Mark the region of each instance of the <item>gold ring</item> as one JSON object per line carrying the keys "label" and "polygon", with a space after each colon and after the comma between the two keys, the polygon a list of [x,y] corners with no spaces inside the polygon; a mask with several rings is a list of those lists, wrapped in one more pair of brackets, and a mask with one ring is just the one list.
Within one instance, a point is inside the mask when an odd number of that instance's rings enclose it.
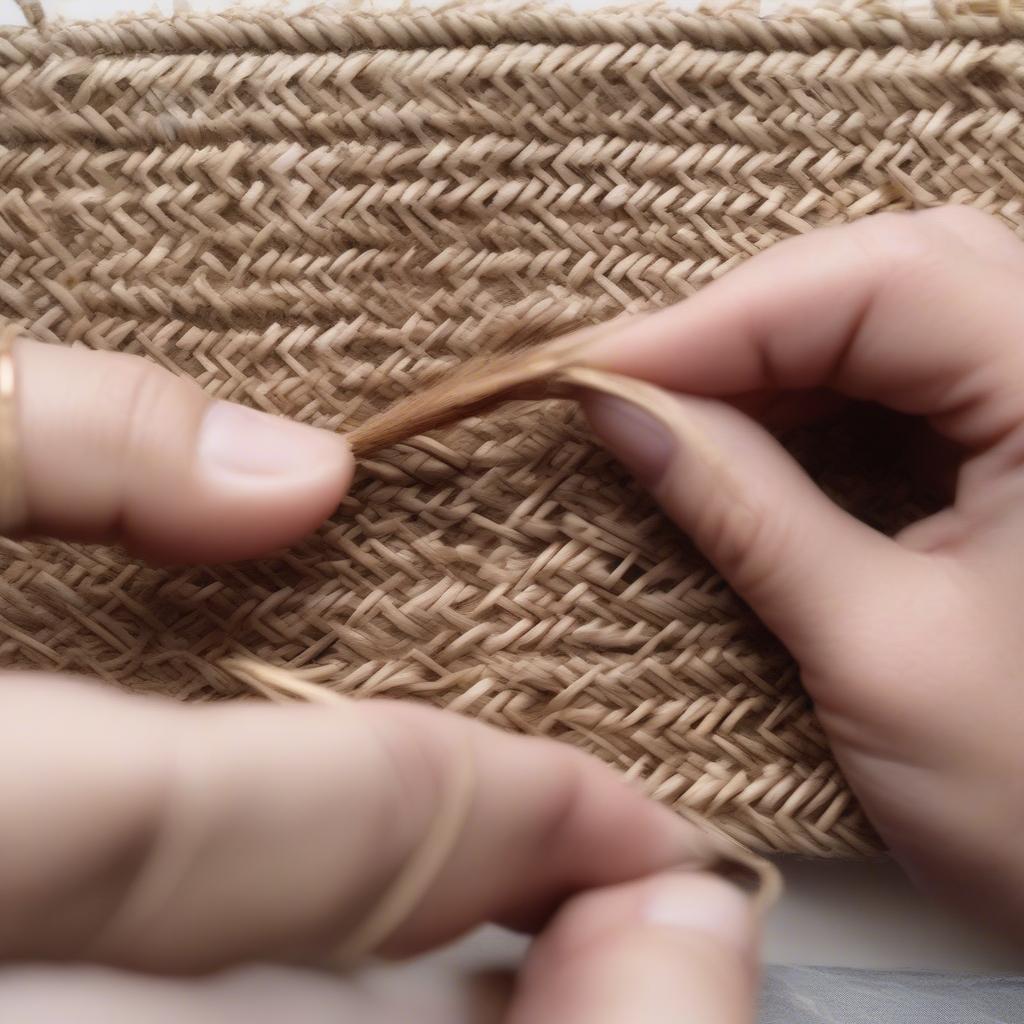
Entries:
{"label": "gold ring", "polygon": [[15,342],[21,332],[14,324],[5,324],[0,327],[0,535],[15,531],[24,526],[27,516],[27,505],[22,468],[18,431],[18,416],[16,386]]}

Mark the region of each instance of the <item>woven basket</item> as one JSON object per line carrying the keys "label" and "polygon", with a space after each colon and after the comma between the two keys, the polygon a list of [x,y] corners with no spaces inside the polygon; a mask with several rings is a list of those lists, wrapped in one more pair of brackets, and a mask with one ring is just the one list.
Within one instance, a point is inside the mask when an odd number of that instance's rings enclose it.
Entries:
{"label": "woven basket", "polygon": [[[1024,233],[1024,15],[1005,5],[908,16],[879,6],[767,20],[741,8],[706,16],[656,9],[581,15],[536,8],[381,14],[320,8],[294,17],[261,12],[0,29],[0,316],[26,324],[42,340],[140,353],[198,381],[212,394],[342,431],[414,389],[423,378],[505,344],[512,323],[544,331],[678,300],[780,238],[881,210],[956,201],[992,211]],[[332,522],[294,550],[254,564],[168,571],[144,567],[112,549],[3,541],[0,663],[89,673],[120,684],[205,701],[246,691],[219,663],[234,653],[307,670],[311,678],[353,695],[420,698],[509,728],[575,743],[644,782],[660,800],[703,811],[735,838],[756,848],[824,854],[868,853],[876,843],[833,762],[789,661],[706,564],[600,449],[568,403],[527,403],[383,450],[362,464],[352,494]],[[810,461],[824,485],[846,490],[866,518],[909,507],[901,490],[844,486],[845,463],[831,440]]]}

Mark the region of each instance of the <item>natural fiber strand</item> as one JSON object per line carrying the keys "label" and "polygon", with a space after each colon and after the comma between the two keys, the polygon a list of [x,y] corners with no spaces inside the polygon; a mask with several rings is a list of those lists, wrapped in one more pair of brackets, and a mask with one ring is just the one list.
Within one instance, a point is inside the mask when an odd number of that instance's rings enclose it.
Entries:
{"label": "natural fiber strand", "polygon": [[[362,457],[381,448],[489,411],[508,401],[574,396],[589,389],[629,401],[662,421],[671,433],[685,433],[683,440],[689,449],[699,448],[706,459],[721,467],[723,459],[690,424],[681,424],[679,412],[670,397],[661,389],[647,382],[592,367],[586,363],[587,346],[615,327],[607,325],[580,331],[541,346],[493,358],[481,357],[435,384],[411,395],[352,430],[347,437],[354,454]],[[722,484],[729,486],[729,474],[722,473]]]}
{"label": "natural fiber strand", "polygon": [[[366,456],[380,449],[471,417],[489,412],[503,402],[568,397],[578,390],[576,384],[626,397],[631,389],[641,388],[642,384],[617,375],[588,368],[585,363],[587,346],[617,327],[617,323],[582,328],[544,344],[524,348],[501,355],[477,357],[433,384],[413,393],[348,432],[346,437],[355,455]],[[658,401],[658,391],[646,388],[643,396]]]}
{"label": "natural fiber strand", "polygon": [[574,332],[547,344],[499,355],[476,357],[438,381],[413,393],[349,431],[346,436],[354,455],[365,456],[396,443],[488,411],[504,401],[558,397],[564,393],[562,373],[574,363],[577,353],[597,332],[592,329]]}
{"label": "natural fiber strand", "polygon": [[[450,859],[469,815],[476,786],[475,767],[468,747],[463,747],[453,759],[454,769],[446,783],[441,786],[441,800],[429,829],[418,847],[363,921],[355,927],[335,953],[335,960],[342,964],[355,963],[375,953],[417,907]],[[294,699],[338,707],[346,707],[351,702],[334,692],[309,683],[294,673],[243,658],[226,659],[222,664],[224,668],[271,699]]]}
{"label": "natural fiber strand", "polygon": [[[744,846],[820,855],[866,855],[878,845],[837,769],[790,661],[711,569],[592,439],[573,404],[543,398],[575,386],[550,374],[510,384],[500,416],[475,416],[469,397],[398,423],[393,409],[485,355],[490,374],[527,333],[543,339],[678,301],[780,239],[877,212],[956,202],[990,212],[1024,236],[1024,13],[1018,3],[949,3],[918,14],[874,3],[762,19],[755,4],[702,14],[657,7],[581,14],[539,6],[380,12],[352,9],[135,17],[96,23],[48,21],[0,29],[0,318],[50,342],[137,353],[196,380],[209,394],[347,433],[361,445],[360,472],[341,510],[314,537],[277,556],[242,566],[157,569],[100,546],[0,541],[0,665],[77,672],[190,700],[229,699],[244,688],[220,663],[227,656],[255,657],[351,696],[419,699],[511,729],[571,743],[603,759],[680,813],[695,812]],[[918,511],[904,476],[878,465],[858,478],[856,439],[830,429],[796,443],[814,478],[875,527],[892,530]]]}

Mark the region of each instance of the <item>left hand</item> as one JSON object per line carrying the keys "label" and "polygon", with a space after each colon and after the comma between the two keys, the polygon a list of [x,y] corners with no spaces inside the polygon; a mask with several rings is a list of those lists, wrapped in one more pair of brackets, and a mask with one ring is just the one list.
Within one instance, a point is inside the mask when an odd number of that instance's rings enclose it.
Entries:
{"label": "left hand", "polygon": [[[507,1018],[515,1024],[646,1024],[681,1020],[741,1024],[752,1020],[755,983],[753,912],[741,891],[699,869],[711,852],[703,834],[629,788],[610,770],[565,745],[511,735],[432,708],[381,701],[354,702],[343,708],[240,702],[211,706],[132,696],[87,682],[38,673],[8,673],[0,680],[0,957],[7,961],[87,962],[119,968],[100,972],[62,967],[0,970],[0,1018],[30,1023],[59,1019],[232,1021],[381,1019],[342,978],[292,969],[220,979],[144,978],[131,970],[166,975],[208,971],[252,960],[322,961],[373,908],[434,822],[460,750],[473,762],[475,790],[457,841],[434,883],[384,943],[381,953],[399,957],[430,949],[487,920],[542,927]],[[26,485],[26,532],[123,542],[137,552],[168,561],[246,558],[295,540],[332,512],[351,480],[352,459],[342,438],[206,398],[198,389],[136,358],[22,343],[17,348],[19,421]]]}

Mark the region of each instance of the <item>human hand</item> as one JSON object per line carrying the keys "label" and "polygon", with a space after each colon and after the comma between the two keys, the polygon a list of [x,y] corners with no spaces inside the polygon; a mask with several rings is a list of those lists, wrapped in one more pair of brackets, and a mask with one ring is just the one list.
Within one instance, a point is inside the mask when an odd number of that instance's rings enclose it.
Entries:
{"label": "human hand", "polygon": [[[487,919],[542,929],[509,1011],[514,1024],[675,1021],[681,1017],[723,1024],[749,1021],[755,984],[753,912],[740,890],[701,870],[719,857],[706,835],[629,789],[607,768],[564,745],[510,735],[436,709],[379,701],[353,702],[342,708],[245,702],[200,706],[126,695],[85,681],[7,672],[0,687],[0,961],[82,961],[162,974],[205,971],[248,960],[324,960],[371,913],[428,834],[466,756],[476,783],[452,849],[429,889],[382,943],[384,955],[410,955],[430,948]],[[138,359],[21,342],[17,345],[19,444],[24,460],[23,532],[119,541],[160,560],[217,560],[257,554],[300,536],[331,511],[350,481],[352,462],[344,441],[328,434],[208,401],[196,388]],[[284,1011],[305,1021],[379,1019],[341,979],[297,971],[275,976],[273,997],[250,977],[235,985],[166,979],[132,983],[126,974],[46,976],[44,989],[11,967],[0,972],[0,1018],[30,1021],[82,1014],[86,1004],[108,1024],[123,1020],[279,1020]]]}
{"label": "human hand", "polygon": [[[622,400],[593,394],[585,400],[592,425],[792,652],[846,777],[893,854],[920,884],[962,908],[1024,936],[1024,633],[1020,625],[1024,581],[1024,245],[998,222],[968,208],[953,208],[906,215],[884,215],[787,241],[756,257],[682,304],[633,321],[587,350],[587,364],[650,381],[679,394],[662,423]],[[952,505],[889,540],[831,504],[769,433],[733,406],[747,395],[823,388],[927,418],[940,435],[967,451]]]}

